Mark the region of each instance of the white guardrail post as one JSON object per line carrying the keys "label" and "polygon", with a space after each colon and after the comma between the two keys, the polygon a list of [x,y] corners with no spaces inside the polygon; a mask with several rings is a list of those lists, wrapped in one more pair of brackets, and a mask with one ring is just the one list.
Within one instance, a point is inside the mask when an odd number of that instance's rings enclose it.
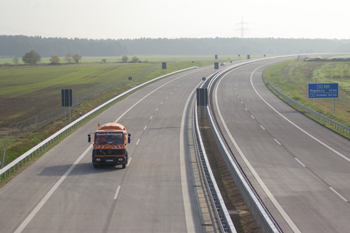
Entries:
{"label": "white guardrail post", "polygon": [[0,170],[0,182],[2,177],[6,179],[6,174],[10,176],[10,171],[12,168],[12,172],[35,155],[44,149],[49,145],[55,141],[71,131],[71,130],[76,128],[79,124],[87,120],[92,115],[110,104],[124,96],[133,92],[134,91],[151,83],[170,76],[175,74],[193,69],[198,68],[197,66],[192,67],[180,70],[158,77],[137,86],[113,98],[101,105],[95,108],[86,114],[77,119],[69,124],[46,139],[29,150],[7,165]]}

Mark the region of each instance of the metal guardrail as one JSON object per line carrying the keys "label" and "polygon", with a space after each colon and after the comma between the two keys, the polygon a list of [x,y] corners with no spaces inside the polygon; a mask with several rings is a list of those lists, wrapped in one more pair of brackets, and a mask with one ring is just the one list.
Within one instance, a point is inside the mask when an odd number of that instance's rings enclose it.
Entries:
{"label": "metal guardrail", "polygon": [[[207,105],[207,110],[209,118],[209,122],[214,135],[215,139],[231,175],[237,187],[253,217],[256,222],[259,228],[260,226],[261,232],[271,232],[278,233],[282,232],[282,231],[254,189],[245,175],[238,163],[234,158],[234,156],[225,141],[218,127],[210,106],[211,105]],[[216,79],[227,72],[240,66],[251,63],[255,62],[257,61],[250,61],[252,62],[247,62],[230,67],[215,74],[211,79],[208,86],[208,93],[210,93],[212,87]]]}
{"label": "metal guardrail", "polygon": [[227,209],[223,199],[220,191],[218,187],[214,176],[211,169],[206,153],[202,139],[200,135],[201,135],[198,123],[198,118],[197,105],[195,105],[194,114],[194,118],[195,138],[194,143],[195,141],[195,146],[200,162],[202,172],[205,182],[211,201],[221,232],[237,233]]}
{"label": "metal guardrail", "polygon": [[19,166],[28,161],[35,155],[40,152],[65,135],[73,130],[78,127],[78,125],[84,122],[89,119],[92,115],[96,113],[105,107],[111,104],[115,101],[134,91],[151,83],[169,76],[182,72],[193,69],[198,68],[197,66],[192,67],[173,72],[156,78],[139,85],[115,97],[101,105],[95,108],[86,114],[77,119],[46,139],[29,150],[7,165],[0,170],[0,182],[2,178],[6,178],[6,175],[10,175],[11,169],[13,173]]}
{"label": "metal guardrail", "polygon": [[296,106],[301,109],[305,112],[309,114],[318,121],[323,124],[331,126],[336,131],[340,133],[346,134],[346,135],[350,136],[350,127],[345,126],[322,115],[303,105],[286,95],[275,87],[269,82],[268,84],[271,86],[274,91],[275,91],[284,98],[286,99],[286,101],[295,106]]}

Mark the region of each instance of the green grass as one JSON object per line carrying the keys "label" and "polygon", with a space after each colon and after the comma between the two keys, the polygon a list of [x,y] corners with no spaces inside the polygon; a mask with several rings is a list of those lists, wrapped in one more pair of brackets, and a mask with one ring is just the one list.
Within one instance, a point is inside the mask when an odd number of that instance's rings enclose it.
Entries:
{"label": "green grass", "polygon": [[129,77],[130,75],[135,77],[140,76],[142,72],[153,64],[136,64],[134,65],[111,65],[95,66],[91,65],[83,66],[76,65],[62,66],[29,67],[14,69],[2,69],[0,73],[0,95],[6,95],[9,97],[13,97],[30,93],[55,86],[67,87],[82,84],[97,84],[109,82]]}

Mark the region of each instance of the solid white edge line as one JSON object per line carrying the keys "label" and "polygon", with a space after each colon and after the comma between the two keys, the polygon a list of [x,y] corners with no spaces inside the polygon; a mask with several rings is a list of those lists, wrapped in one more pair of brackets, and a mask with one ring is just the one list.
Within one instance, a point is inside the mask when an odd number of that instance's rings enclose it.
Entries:
{"label": "solid white edge line", "polygon": [[346,199],[333,188],[332,187],[328,187],[336,194],[343,200],[346,202],[348,202],[348,200]]}
{"label": "solid white edge line", "polygon": [[[218,87],[223,79],[228,73],[227,72],[218,82],[218,83],[215,88],[215,105],[216,103],[218,113],[224,127],[231,141],[234,145],[236,149],[247,166],[257,181],[268,197],[273,204],[284,219],[292,230],[297,233],[301,233],[299,229],[292,220],[282,207],[277,200],[270,191],[260,177],[254,168],[246,157],[243,152],[240,148],[230,132],[223,118],[218,104],[217,95],[217,91]],[[253,73],[255,72],[254,70]]]}
{"label": "solid white edge line", "polygon": [[78,158],[69,168],[63,175],[55,184],[49,191],[41,200],[28,216],[26,218],[16,230],[14,233],[21,233],[24,229],[35,216],[38,213],[42,207],[67,177],[75,167],[86,154],[91,150],[93,145],[91,144]]}
{"label": "solid white edge line", "polygon": [[191,204],[188,187],[187,180],[187,176],[185,158],[184,136],[185,127],[186,111],[188,107],[191,98],[197,88],[201,83],[199,83],[191,93],[188,98],[184,108],[181,121],[180,132],[180,164],[181,182],[183,199],[183,203],[185,212],[185,216],[187,232],[190,233],[195,233],[194,219],[193,218]]}
{"label": "solid white edge line", "polygon": [[119,192],[121,187],[120,184],[117,188],[116,192],[114,196],[114,200],[116,200],[119,194]]}

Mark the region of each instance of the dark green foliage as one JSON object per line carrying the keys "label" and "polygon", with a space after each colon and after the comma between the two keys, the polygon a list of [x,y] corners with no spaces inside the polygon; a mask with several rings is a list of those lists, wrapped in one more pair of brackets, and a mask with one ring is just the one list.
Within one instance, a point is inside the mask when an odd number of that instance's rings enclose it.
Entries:
{"label": "dark green foliage", "polygon": [[33,50],[31,51],[26,53],[22,58],[23,62],[31,65],[35,64],[41,60],[41,56],[37,53],[35,53],[37,52]]}
{"label": "dark green foliage", "polygon": [[252,54],[250,55],[265,54],[273,55],[276,54],[291,54],[310,53],[333,52],[350,52],[350,40],[311,39],[295,39],[273,38],[188,38],[171,39],[161,38],[156,39],[148,38],[113,40],[110,39],[104,40],[56,38],[45,38],[38,36],[34,37],[20,36],[3,36],[0,36],[0,56],[6,56],[10,57],[17,56],[22,56],[27,50],[35,50],[44,57],[49,57],[53,54],[64,57],[66,53],[77,54],[84,56],[120,56],[125,54],[130,55],[211,55],[215,54],[224,55],[241,55]]}

